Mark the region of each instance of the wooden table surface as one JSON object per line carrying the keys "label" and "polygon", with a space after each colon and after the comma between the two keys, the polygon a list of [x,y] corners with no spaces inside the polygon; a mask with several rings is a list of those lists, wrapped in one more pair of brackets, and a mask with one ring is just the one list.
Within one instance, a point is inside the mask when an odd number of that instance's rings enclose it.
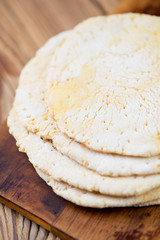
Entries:
{"label": "wooden table surface", "polygon": [[[113,11],[115,12],[119,12],[135,10],[135,12],[140,1],[135,0],[135,8],[133,9],[133,0],[123,0],[121,5],[118,0],[0,0],[0,123],[5,120],[11,107],[18,82],[18,77],[24,65],[30,58],[34,56],[36,50],[45,43],[46,40],[52,36],[60,32],[71,28],[81,21],[89,17],[94,16],[107,14]],[[15,239],[48,239],[46,240],[54,239],[58,240],[59,238],[50,233],[16,212],[1,204],[0,205],[0,239],[6,239],[10,240]],[[157,1],[151,1],[153,6],[151,9],[152,14],[155,9],[159,14],[159,10],[157,7]],[[149,8],[148,5],[151,0],[143,0],[148,4],[143,4],[147,12]]]}

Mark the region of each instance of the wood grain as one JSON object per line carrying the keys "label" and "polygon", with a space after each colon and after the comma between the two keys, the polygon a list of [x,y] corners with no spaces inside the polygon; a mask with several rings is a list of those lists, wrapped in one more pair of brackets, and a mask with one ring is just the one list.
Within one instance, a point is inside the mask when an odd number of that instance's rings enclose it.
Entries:
{"label": "wood grain", "polygon": [[[153,15],[160,15],[160,0],[154,0],[156,1],[150,0],[123,0],[118,3],[120,4],[115,4],[113,8],[112,9],[112,14],[124,12],[122,13],[131,12],[145,13]],[[106,1],[104,0],[99,0],[104,2]]]}
{"label": "wood grain", "polygon": [[0,226],[3,226],[3,228],[0,228],[0,239],[3,240],[29,240],[27,239],[34,240],[60,240],[60,238],[55,236],[50,232],[41,227],[33,222],[29,220],[25,217],[17,213],[13,210],[12,210],[3,204],[0,204]]}

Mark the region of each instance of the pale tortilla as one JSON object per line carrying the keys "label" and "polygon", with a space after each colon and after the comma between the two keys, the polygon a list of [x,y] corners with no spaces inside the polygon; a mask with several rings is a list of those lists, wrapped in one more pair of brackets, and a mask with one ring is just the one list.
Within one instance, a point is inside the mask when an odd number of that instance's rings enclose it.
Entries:
{"label": "pale tortilla", "polygon": [[[26,111],[26,105],[23,105],[24,117],[21,111],[19,116],[19,110],[21,107],[21,101],[23,102],[23,98],[19,101],[21,96],[18,92],[24,93],[24,100],[25,98],[25,93],[24,89],[28,89],[28,83],[32,84],[32,79],[29,72],[26,71],[26,67],[22,75],[26,72],[25,79],[23,78],[20,83],[20,87],[18,91],[15,103],[8,119],[8,124],[10,128],[10,132],[14,135],[17,140],[17,144],[20,148],[20,150],[26,152],[28,155],[30,160],[35,167],[40,169],[39,173],[43,179],[48,175],[47,180],[49,185],[51,185],[56,193],[65,198],[80,205],[94,207],[99,207],[130,206],[148,204],[159,204],[159,196],[160,194],[159,189],[160,175],[158,174],[142,177],[144,176],[134,177],[103,177],[98,174],[83,167],[66,156],[63,156],[52,147],[52,143],[43,140],[35,134],[27,131],[23,125],[28,121],[25,119],[31,120],[29,108]],[[36,77],[40,76],[41,77],[45,71],[46,67],[49,62],[47,57],[52,47],[52,39],[48,45],[48,50],[42,49],[39,53],[42,57],[35,59],[38,61],[31,60],[30,65],[32,62],[34,66],[31,70],[31,74],[34,73]],[[37,91],[37,95],[39,94],[39,90],[37,89],[34,91],[25,92],[30,95],[29,99],[36,98],[35,92]],[[36,110],[37,114],[42,112],[41,106],[35,101],[34,109]],[[100,193],[88,192],[90,191],[99,191]],[[112,194],[118,197],[108,196]],[[55,47],[58,44],[55,40]],[[39,96],[42,97],[42,102],[44,101],[42,95]],[[109,195],[100,194],[102,192]],[[45,111],[43,117],[46,117]],[[43,83],[40,87],[44,87]],[[32,101],[27,104],[32,104]],[[60,181],[66,182],[64,184]],[[41,51],[44,53],[41,55]],[[32,85],[34,89],[35,85]],[[28,77],[28,82],[26,80]],[[20,90],[21,87],[23,91]],[[55,123],[53,122],[51,126]],[[83,190],[83,188],[88,190]],[[45,103],[44,108],[45,110]]]}
{"label": "pale tortilla", "polygon": [[62,43],[56,50],[53,56],[49,71],[47,101],[50,113],[56,121],[60,130],[71,138],[81,143],[90,149],[105,153],[116,153],[124,155],[139,156],[154,156],[160,154],[160,106],[159,102],[160,92],[159,84],[160,72],[160,18],[154,16],[128,13],[130,14],[124,14],[91,18],[83,22],[74,28]]}
{"label": "pale tortilla", "polygon": [[46,104],[44,100],[45,94],[44,94],[46,86],[47,67],[58,43],[62,39],[69,33],[67,32],[53,38],[43,47],[39,50],[35,58],[32,59],[26,66],[22,72],[20,79],[20,84],[17,90],[16,97],[14,105],[16,108],[20,117],[23,121],[28,130],[35,133],[44,139],[51,139],[55,148],[72,159],[76,161],[82,165],[97,172],[102,175],[116,176],[139,175],[155,174],[160,172],[160,156],[149,158],[129,157],[117,155],[99,153],[88,149],[84,147],[80,144],[70,139],[61,133],[57,127],[55,121],[49,116],[47,112],[47,108]]}

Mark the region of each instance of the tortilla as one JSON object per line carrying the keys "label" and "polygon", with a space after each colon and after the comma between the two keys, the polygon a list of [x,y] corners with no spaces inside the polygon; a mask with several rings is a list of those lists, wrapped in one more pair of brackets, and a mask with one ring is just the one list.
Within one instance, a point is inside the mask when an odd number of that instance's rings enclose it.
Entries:
{"label": "tortilla", "polygon": [[[75,56],[79,56],[79,49],[76,53],[76,41],[82,46],[81,40],[87,42],[89,38],[88,27],[91,23],[91,32],[95,21],[99,22],[95,27],[100,25],[104,22],[101,30],[105,29],[106,22],[115,24],[114,19],[104,21],[103,16],[102,18],[92,19],[69,32],[61,34],[49,41],[26,66],[23,71],[20,78],[20,83],[16,95],[14,105],[8,119],[8,125],[11,133],[16,139],[19,150],[27,153],[30,161],[34,166],[39,175],[52,187],[55,193],[79,205],[99,208],[108,207],[131,206],[141,206],[146,205],[159,204],[160,192],[159,155],[156,156],[155,142],[151,141],[151,135],[149,136],[147,143],[142,144],[141,157],[133,157],[139,154],[137,148],[134,156],[121,156],[122,152],[118,152],[120,155],[115,154],[117,150],[112,154],[107,154],[111,151],[95,148],[86,145],[82,142],[77,142],[78,138],[69,135],[67,131],[63,131],[59,123],[65,117],[64,109],[68,111],[63,98],[58,93],[65,89],[64,96],[68,99],[68,91],[74,99],[68,100],[69,112],[75,113],[74,103],[77,107],[78,101],[90,103],[88,110],[92,109],[93,102],[88,99],[88,95],[92,97],[92,92],[94,93],[98,87],[97,82],[92,81],[95,75],[91,68],[85,65],[82,69],[82,77],[68,78],[67,83],[63,82],[63,74],[57,75],[58,71],[73,73],[72,70],[77,71],[73,57],[70,51],[70,45],[71,37],[76,40],[73,44],[73,49],[75,49]],[[59,54],[64,46],[68,60],[72,62],[75,69],[63,68],[63,64],[59,62],[59,66],[54,65],[54,61],[57,63],[62,60]],[[156,76],[153,82],[153,89],[151,102],[155,108],[152,114],[157,114],[159,110],[156,105],[156,96],[158,89]],[[146,45],[159,37],[159,33],[153,32],[151,28],[151,39],[147,40]],[[129,37],[129,50],[128,54],[135,52],[130,49],[133,43],[133,48],[136,46],[138,37],[134,42]],[[138,15],[131,16],[133,14],[129,15],[130,24],[134,22],[136,28],[136,22]],[[147,135],[153,130],[152,126],[148,126],[145,130]],[[61,120],[57,118],[60,105],[62,106]],[[148,152],[144,151],[149,142],[149,138],[152,146]],[[53,69],[55,69],[55,81],[52,81],[53,73]],[[93,64],[95,59],[90,59],[86,48],[86,54]],[[127,84],[131,82],[125,79],[122,84]],[[132,147],[135,146],[133,140],[131,148],[125,147],[133,151]],[[81,33],[80,30],[84,30],[84,36],[80,37]],[[123,20],[127,17],[117,16],[119,19]],[[146,16],[143,16],[144,26],[146,23]],[[91,136],[89,128],[86,136]],[[97,50],[95,47],[95,52],[101,50],[98,45]],[[139,139],[140,134],[137,130],[137,139]],[[79,91],[79,82],[83,88]],[[82,63],[77,57],[77,64]],[[122,20],[122,31],[125,24]],[[100,54],[96,59],[102,59]],[[123,33],[121,37],[123,47]],[[116,42],[118,50],[120,44]],[[97,38],[92,34],[93,40]],[[147,79],[147,84],[152,82]],[[104,104],[102,104],[102,109],[105,109]],[[108,82],[112,84],[112,78]],[[85,87],[86,83],[91,87]],[[105,83],[102,89],[102,96],[104,88]],[[128,102],[130,105],[130,94]],[[83,113],[83,102],[81,105]],[[143,157],[148,155],[154,157]],[[75,125],[77,124],[76,114]],[[126,91],[130,92],[130,87]],[[48,72],[49,76],[47,81]]]}
{"label": "tortilla", "polygon": [[159,97],[160,39],[160,18],[154,16],[128,13],[130,14],[124,14],[91,18],[81,23],[75,27],[56,50],[53,56],[48,74],[48,90],[46,95],[48,108],[51,115],[56,121],[60,131],[88,148],[99,152],[108,153],[115,153],[123,155],[140,156],[154,156],[160,154],[160,112]]}
{"label": "tortilla", "polygon": [[[58,195],[78,205],[82,206],[95,208],[124,207],[128,207],[132,206],[136,207],[140,207],[152,205],[156,205],[160,203],[160,199],[156,197],[159,195],[159,190],[157,190],[153,193],[152,197],[148,195],[147,196],[131,198],[115,198],[107,196],[105,196],[93,193],[89,193],[76,188],[70,187],[69,185],[62,183],[54,181],[53,178],[52,178],[41,170],[36,167],[35,168],[38,174],[48,185],[52,187],[53,191]],[[155,195],[155,201],[150,199],[154,199],[153,195]]]}
{"label": "tortilla", "polygon": [[22,72],[20,79],[20,84],[17,90],[16,97],[14,105],[16,108],[18,113],[24,124],[28,130],[35,133],[44,139],[52,140],[53,146],[59,151],[84,166],[97,172],[102,175],[115,176],[140,175],[155,174],[160,172],[160,155],[154,157],[148,158],[131,157],[123,156],[112,154],[105,154],[93,151],[86,148],[82,145],[70,139],[60,132],[55,122],[49,115],[47,110],[47,106],[45,100],[45,93],[47,72],[48,68],[47,67],[55,50],[55,48],[58,44],[69,32],[65,32],[49,40],[45,46],[40,49],[36,55],[26,66]]}

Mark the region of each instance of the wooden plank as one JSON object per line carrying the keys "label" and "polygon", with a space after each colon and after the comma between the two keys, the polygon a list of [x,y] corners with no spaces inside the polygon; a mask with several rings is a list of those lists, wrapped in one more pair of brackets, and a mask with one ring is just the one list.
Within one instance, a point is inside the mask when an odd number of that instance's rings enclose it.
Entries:
{"label": "wooden plank", "polygon": [[113,239],[117,240],[132,239],[160,239],[160,206],[145,207],[139,208],[115,208],[99,210],[100,209],[91,209],[77,206],[65,200],[53,193],[52,189],[37,175],[34,169],[27,159],[25,154],[18,152],[15,141],[9,133],[5,123],[0,129],[0,201],[4,203],[45,228],[57,234],[62,238],[67,239],[79,239],[86,240],[90,239],[94,240],[101,239]]}
{"label": "wooden plank", "polygon": [[[142,1],[136,0],[123,0],[116,3],[115,3],[111,10],[112,14],[121,13],[133,12],[144,13],[155,15],[160,15],[160,0],[152,1],[154,0],[140,0]],[[102,1],[102,3],[106,2],[104,1],[106,0],[96,0],[98,1]],[[105,4],[102,5],[105,7]]]}
{"label": "wooden plank", "polygon": [[25,217],[15,212],[15,211],[0,203],[0,239],[3,240],[51,240],[60,240],[59,238],[54,235],[43,228],[39,226]]}

